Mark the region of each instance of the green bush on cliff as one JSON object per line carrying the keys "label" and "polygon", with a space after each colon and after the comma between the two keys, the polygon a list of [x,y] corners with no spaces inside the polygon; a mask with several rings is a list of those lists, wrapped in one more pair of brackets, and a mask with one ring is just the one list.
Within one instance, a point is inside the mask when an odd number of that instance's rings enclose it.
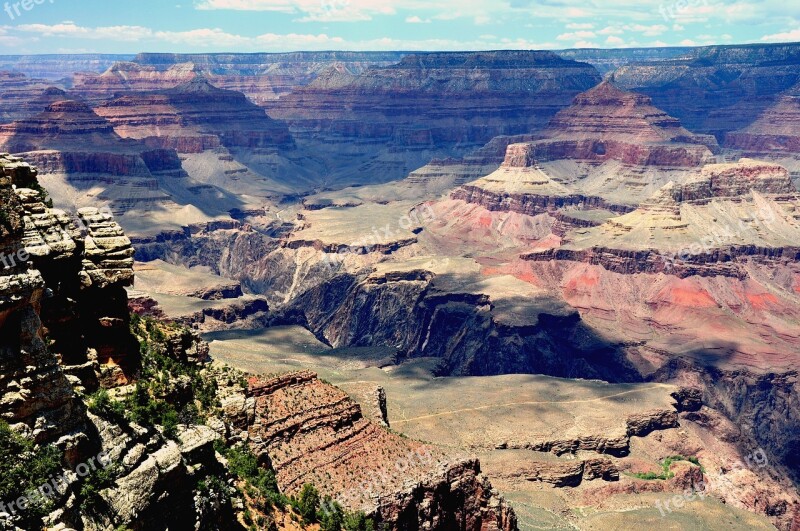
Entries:
{"label": "green bush on cliff", "polygon": [[306,525],[310,525],[316,522],[320,506],[320,496],[318,491],[313,485],[305,484],[302,489],[300,494],[296,501],[295,507]]}
{"label": "green bush on cliff", "polygon": [[81,486],[79,493],[79,498],[81,501],[81,511],[84,513],[94,513],[100,509],[103,504],[103,500],[100,494],[101,491],[112,486],[119,472],[119,468],[117,464],[109,465],[111,466],[98,468],[83,480]]}
{"label": "green bush on cliff", "polygon": [[[14,502],[27,493],[37,489],[49,481],[51,476],[61,470],[61,452],[53,446],[37,446],[30,440],[13,431],[6,422],[0,420],[0,501],[7,503]],[[41,518],[50,512],[53,503],[43,500],[36,500],[25,509],[17,512],[17,516],[21,517],[26,528],[33,528],[40,524]]]}
{"label": "green bush on cliff", "polygon": [[373,520],[368,518],[363,512],[346,512],[339,503],[333,500],[330,496],[326,496],[322,502],[317,514],[317,520],[322,531],[374,531],[376,527]]}
{"label": "green bush on cliff", "polygon": [[[168,356],[167,334],[165,330],[183,331],[182,327],[131,314],[130,333],[139,339],[142,362],[142,369],[132,393],[123,400],[115,400],[104,390],[100,390],[89,397],[88,406],[93,413],[116,423],[123,419],[144,426],[161,426],[166,438],[177,439],[178,424],[202,424],[205,420],[205,413],[219,406],[216,381],[213,377],[203,374],[198,366]],[[183,377],[188,377],[190,384],[189,396],[171,397],[172,385]]]}
{"label": "green bush on cliff", "polygon": [[274,506],[284,507],[289,504],[289,499],[280,493],[274,472],[259,465],[257,458],[248,447],[244,446],[227,447],[219,440],[214,448],[228,460],[228,470],[233,476],[246,483],[248,489],[252,489],[251,496],[260,498],[263,502],[263,508]]}

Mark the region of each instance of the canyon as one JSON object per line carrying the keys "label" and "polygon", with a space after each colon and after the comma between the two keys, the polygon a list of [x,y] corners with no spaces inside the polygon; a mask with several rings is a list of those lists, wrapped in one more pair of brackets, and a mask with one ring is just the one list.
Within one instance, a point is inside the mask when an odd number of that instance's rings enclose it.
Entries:
{"label": "canyon", "polygon": [[[244,509],[290,530],[298,508],[278,503],[268,511],[246,487],[209,514],[198,509],[199,484],[218,476],[239,484],[226,463],[242,447],[272,475],[279,494],[299,499],[308,483],[343,506],[394,529],[605,529],[652,525],[712,529],[796,529],[800,524],[797,355],[800,350],[800,146],[796,141],[799,45],[767,44],[665,49],[404,53],[142,54],[73,74],[68,84],[42,73],[0,75],[0,149],[4,150],[3,256],[30,255],[0,276],[2,418],[40,444],[55,444],[74,466],[93,451],[112,448],[123,469],[100,496],[113,510],[92,520],[66,501],[52,518],[80,530],[123,525],[182,528],[179,522],[156,523],[158,511],[172,502],[201,521],[240,517]],[[188,366],[188,378],[214,379],[219,402],[203,425],[180,422],[178,441],[164,435],[162,425],[138,428],[97,410],[84,396],[106,390],[116,401],[135,394],[152,359],[138,349],[143,340],[164,341],[163,354]],[[194,403],[180,375],[157,391],[178,404]],[[695,501],[665,513],[661,502],[690,493]]]}

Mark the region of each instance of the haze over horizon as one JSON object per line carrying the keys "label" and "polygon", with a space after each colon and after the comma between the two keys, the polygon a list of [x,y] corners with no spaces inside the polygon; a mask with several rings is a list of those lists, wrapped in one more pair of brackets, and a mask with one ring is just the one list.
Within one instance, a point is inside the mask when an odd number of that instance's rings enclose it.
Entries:
{"label": "haze over horizon", "polygon": [[605,48],[683,46],[800,41],[800,5],[774,0],[628,0],[605,6],[602,2],[507,0],[501,2],[440,0],[425,1],[325,0],[198,0],[185,4],[143,0],[139,2],[87,0],[26,0],[1,3],[0,54],[183,52],[270,52],[334,50],[377,51]]}

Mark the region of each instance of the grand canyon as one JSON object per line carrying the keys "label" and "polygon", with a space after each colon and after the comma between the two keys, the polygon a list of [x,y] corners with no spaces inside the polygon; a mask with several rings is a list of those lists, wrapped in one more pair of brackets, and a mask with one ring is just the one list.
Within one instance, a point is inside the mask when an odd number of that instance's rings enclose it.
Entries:
{"label": "grand canyon", "polygon": [[475,51],[321,51],[269,53],[8,54],[0,63],[0,530],[356,530],[507,531],[543,529],[800,529],[800,44],[760,43],[698,46]]}

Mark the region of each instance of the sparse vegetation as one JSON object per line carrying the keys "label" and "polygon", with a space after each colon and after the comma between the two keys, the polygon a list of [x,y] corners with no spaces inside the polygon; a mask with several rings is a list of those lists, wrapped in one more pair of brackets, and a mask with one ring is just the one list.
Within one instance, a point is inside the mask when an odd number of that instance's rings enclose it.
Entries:
{"label": "sparse vegetation", "polygon": [[[0,501],[6,502],[18,499],[30,491],[38,488],[49,480],[50,476],[61,470],[61,453],[53,446],[36,446],[32,441],[13,431],[6,422],[0,420]],[[25,528],[33,529],[41,526],[41,518],[50,512],[52,504],[48,501],[39,500],[16,512]]]}
{"label": "sparse vegetation", "polygon": [[662,469],[661,473],[652,472],[638,473],[633,473],[629,475],[638,479],[647,480],[667,480],[673,478],[674,474],[670,469],[672,464],[679,461],[686,461],[698,466],[703,470],[703,468],[699,461],[696,457],[687,457],[678,455],[668,457],[661,462]]}
{"label": "sparse vegetation", "polygon": [[[131,333],[139,340],[142,359],[142,370],[132,393],[122,400],[114,400],[106,390],[101,389],[88,398],[88,407],[93,413],[116,422],[122,419],[144,426],[161,426],[165,437],[176,440],[179,424],[202,424],[210,412],[219,405],[216,380],[212,376],[203,374],[200,367],[173,358],[168,355],[167,332],[171,331],[178,335],[185,331],[181,326],[159,322],[133,314],[130,323]],[[190,387],[183,396],[176,396],[175,382],[188,381]]]}
{"label": "sparse vegetation", "polygon": [[103,502],[99,492],[113,485],[114,480],[118,474],[118,466],[114,464],[104,468],[99,467],[83,480],[79,494],[81,501],[81,510],[85,513],[95,513],[101,506]]}
{"label": "sparse vegetation", "polygon": [[320,507],[320,496],[318,491],[313,485],[305,484],[302,489],[296,503],[296,507],[305,524],[309,525],[317,522],[317,517]]}

